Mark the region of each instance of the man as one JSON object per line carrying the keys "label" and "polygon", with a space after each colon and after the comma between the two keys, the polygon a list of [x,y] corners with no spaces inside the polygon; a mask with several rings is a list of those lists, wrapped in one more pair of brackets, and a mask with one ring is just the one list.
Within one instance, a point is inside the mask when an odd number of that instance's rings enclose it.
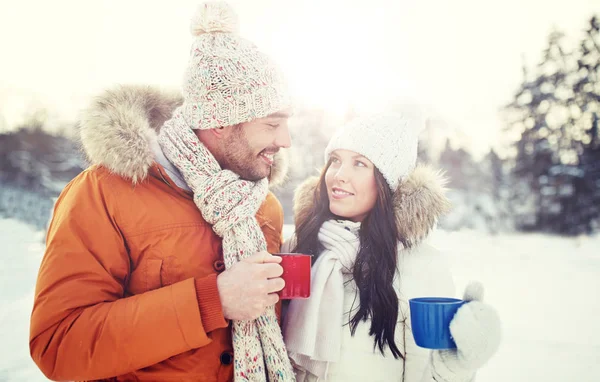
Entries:
{"label": "man", "polygon": [[86,113],[81,124],[81,141],[92,166],[75,178],[59,196],[48,234],[46,252],[39,272],[31,321],[30,348],[34,361],[48,378],[56,380],[237,381],[294,380],[274,308],[284,284],[279,258],[268,254],[279,251],[283,221],[281,206],[267,186],[281,176],[282,169],[278,151],[291,145],[287,122],[290,115],[290,105],[280,73],[270,59],[249,42],[236,34],[236,16],[226,4],[218,2],[203,4],[192,23],[193,43],[183,87],[183,99],[148,88],[126,87],[106,92]]}

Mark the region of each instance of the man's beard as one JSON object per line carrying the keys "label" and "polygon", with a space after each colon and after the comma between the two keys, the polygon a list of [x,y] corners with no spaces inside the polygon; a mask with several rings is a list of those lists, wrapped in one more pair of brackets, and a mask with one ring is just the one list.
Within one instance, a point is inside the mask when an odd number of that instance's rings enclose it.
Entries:
{"label": "man's beard", "polygon": [[[240,131],[238,134],[232,135],[230,139],[224,144],[223,157],[223,162],[222,167],[234,172],[243,179],[251,181],[257,181],[265,178],[270,175],[271,169],[266,166],[259,157],[260,154],[255,155],[244,134]],[[272,151],[278,151],[276,149]]]}

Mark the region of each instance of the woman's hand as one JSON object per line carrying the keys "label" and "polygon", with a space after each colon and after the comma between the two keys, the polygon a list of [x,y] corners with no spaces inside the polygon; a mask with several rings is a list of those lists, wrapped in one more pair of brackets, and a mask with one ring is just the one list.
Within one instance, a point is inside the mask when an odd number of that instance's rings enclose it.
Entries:
{"label": "woman's hand", "polygon": [[447,381],[463,380],[455,377],[471,375],[485,364],[496,352],[499,346],[501,337],[501,326],[499,316],[494,308],[483,302],[484,287],[478,282],[472,282],[466,287],[463,299],[470,302],[463,305],[457,312],[450,324],[450,331],[458,349],[434,351],[432,358],[435,373]]}

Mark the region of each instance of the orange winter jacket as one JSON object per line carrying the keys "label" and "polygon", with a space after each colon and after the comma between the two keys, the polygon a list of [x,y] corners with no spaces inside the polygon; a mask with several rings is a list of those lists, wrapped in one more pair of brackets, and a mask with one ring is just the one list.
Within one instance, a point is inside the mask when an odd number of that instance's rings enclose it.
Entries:
{"label": "orange winter jacket", "polygon": [[[224,270],[221,240],[203,218],[193,201],[191,192],[178,187],[163,166],[151,160],[150,143],[143,141],[136,147],[121,132],[106,140],[85,137],[85,128],[97,128],[92,134],[109,135],[114,126],[124,126],[126,121],[115,122],[112,113],[122,116],[121,109],[129,107],[126,97],[112,108],[99,110],[109,115],[105,121],[83,124],[84,146],[94,164],[68,184],[57,201],[47,237],[47,248],[39,271],[30,328],[30,349],[33,360],[47,377],[54,380],[177,381],[230,381],[233,377],[231,330],[223,316],[216,283],[217,274]],[[279,251],[283,221],[282,207],[271,192],[257,214],[257,219],[263,231],[271,254]],[[160,121],[151,120],[148,129],[161,125],[179,99],[169,103],[150,89],[126,88],[104,96],[112,101],[116,95],[130,95],[136,102],[149,94],[155,96],[154,104],[145,105],[148,116],[163,113]],[[134,183],[130,180],[140,169],[147,174]]]}

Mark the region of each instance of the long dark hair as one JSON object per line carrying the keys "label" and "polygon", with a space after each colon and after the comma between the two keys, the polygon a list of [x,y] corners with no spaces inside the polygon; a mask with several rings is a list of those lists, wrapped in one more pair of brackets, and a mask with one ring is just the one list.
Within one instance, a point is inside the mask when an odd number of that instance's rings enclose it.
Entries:
{"label": "long dark hair", "polygon": [[[353,271],[353,278],[358,288],[359,308],[350,310],[355,313],[348,321],[353,336],[360,321],[371,320],[370,335],[374,337],[374,348],[378,347],[383,356],[387,345],[395,359],[404,358],[395,341],[395,331],[398,320],[399,302],[393,284],[397,268],[397,241],[405,242],[399,236],[393,206],[393,193],[379,170],[374,168],[378,195],[375,205],[363,221],[359,233],[360,245]],[[303,211],[305,219],[299,222],[296,228],[296,252],[312,254],[316,258],[325,249],[318,239],[318,233],[323,223],[328,220],[339,218],[330,212],[328,195],[325,183],[325,174],[331,164],[330,160],[322,172],[317,186],[314,192],[314,201],[311,211]]]}

